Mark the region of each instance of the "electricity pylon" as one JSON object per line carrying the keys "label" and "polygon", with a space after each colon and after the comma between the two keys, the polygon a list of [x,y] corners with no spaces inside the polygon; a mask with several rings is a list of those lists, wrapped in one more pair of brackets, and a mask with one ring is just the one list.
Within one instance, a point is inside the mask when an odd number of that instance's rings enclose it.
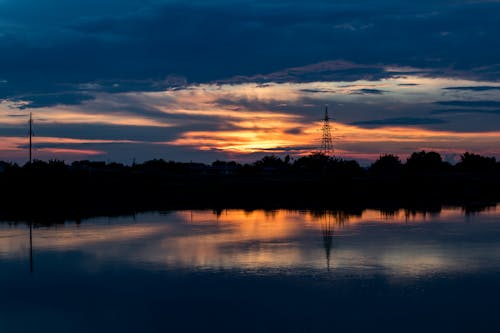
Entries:
{"label": "electricity pylon", "polygon": [[333,140],[331,132],[330,119],[328,113],[328,106],[325,106],[325,112],[322,129],[322,136],[320,152],[324,154],[325,155],[329,156],[333,155],[334,150],[333,145]]}

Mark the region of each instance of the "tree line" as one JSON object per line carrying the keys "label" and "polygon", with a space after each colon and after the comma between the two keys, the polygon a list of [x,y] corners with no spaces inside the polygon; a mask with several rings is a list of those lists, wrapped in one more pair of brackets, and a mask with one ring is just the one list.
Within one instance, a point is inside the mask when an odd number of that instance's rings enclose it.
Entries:
{"label": "tree line", "polygon": [[368,167],[362,167],[357,161],[338,158],[319,153],[315,153],[292,159],[288,155],[284,158],[274,155],[268,155],[252,163],[240,163],[233,161],[224,161],[218,160],[210,164],[177,162],[158,159],[127,165],[121,163],[83,160],[67,164],[61,160],[51,160],[47,161],[37,160],[21,166],[15,163],[0,162],[0,171],[4,173],[14,173],[28,170],[54,174],[70,171],[89,171],[113,173],[120,173],[124,172],[181,175],[185,174],[216,175],[272,175],[277,176],[291,174],[339,175],[344,176],[397,176],[405,174],[430,174],[457,173],[500,173],[500,162],[496,161],[495,157],[488,157],[473,153],[467,152],[461,155],[458,162],[454,165],[443,160],[439,153],[431,151],[420,151],[412,153],[403,163],[399,156],[392,154],[386,154],[382,155]]}
{"label": "tree line", "polygon": [[452,165],[435,152],[420,151],[412,154],[403,162],[398,156],[389,154],[382,155],[368,167],[361,167],[358,162],[332,157],[317,153],[295,158],[274,156],[266,156],[253,163],[242,164],[234,161],[216,161],[210,164],[177,162],[157,159],[131,165],[90,161],[79,161],[67,164],[63,161],[38,161],[20,166],[12,163],[0,162],[0,219],[21,219],[59,216],[61,220],[88,216],[129,214],[149,210],[241,208],[273,209],[277,208],[298,209],[348,209],[410,207],[438,207],[443,204],[475,205],[491,204],[500,201],[500,164],[492,157],[486,157],[471,153],[464,153],[456,164]]}

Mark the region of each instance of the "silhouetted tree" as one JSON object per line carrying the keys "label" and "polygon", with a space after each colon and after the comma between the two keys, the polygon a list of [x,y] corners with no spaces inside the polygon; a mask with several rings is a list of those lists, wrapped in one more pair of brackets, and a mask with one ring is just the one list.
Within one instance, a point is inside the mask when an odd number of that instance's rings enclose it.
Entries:
{"label": "silhouetted tree", "polygon": [[86,169],[90,168],[95,169],[103,169],[106,167],[106,163],[103,161],[95,161],[83,160],[81,161],[76,161],[71,164],[72,167],[77,168]]}
{"label": "silhouetted tree", "polygon": [[449,167],[449,164],[444,162],[443,161],[439,153],[431,151],[431,152],[422,151],[418,152],[414,152],[407,160],[406,165],[407,170],[411,172],[423,172],[427,173],[432,172],[441,172],[445,170]]}
{"label": "silhouetted tree", "polygon": [[113,162],[106,165],[107,168],[113,170],[122,170],[126,168],[124,164],[120,163]]}
{"label": "silhouetted tree", "polygon": [[329,164],[328,169],[332,175],[344,177],[353,177],[362,175],[364,173],[364,169],[359,165],[359,163],[353,160],[331,159]]}
{"label": "silhouetted tree", "polygon": [[484,157],[480,155],[472,153],[467,152],[460,156],[462,161],[456,164],[455,168],[460,171],[467,172],[491,172],[495,170],[496,166],[496,159],[493,157]]}
{"label": "silhouetted tree", "polygon": [[218,160],[212,163],[213,168],[214,167],[223,167],[236,168],[241,167],[241,164],[238,163],[234,161],[222,161]]}
{"label": "silhouetted tree", "polygon": [[294,167],[299,170],[310,171],[327,170],[330,165],[332,161],[332,158],[322,153],[313,153],[309,155],[301,157],[294,162]]}
{"label": "silhouetted tree", "polygon": [[378,175],[398,175],[401,171],[403,166],[401,161],[399,157],[395,155],[390,154],[386,154],[381,156],[370,166],[369,170],[371,174]]}
{"label": "silhouetted tree", "polygon": [[257,161],[254,163],[255,167],[260,168],[281,168],[285,166],[285,162],[279,157],[275,155],[268,155],[270,156],[265,156],[261,159]]}
{"label": "silhouetted tree", "polygon": [[0,171],[5,172],[9,172],[14,169],[18,169],[19,167],[17,164],[13,163],[6,162],[4,161],[0,161]]}
{"label": "silhouetted tree", "polygon": [[290,164],[291,159],[289,155],[286,155],[285,160],[284,158],[284,163],[288,165],[289,164]]}

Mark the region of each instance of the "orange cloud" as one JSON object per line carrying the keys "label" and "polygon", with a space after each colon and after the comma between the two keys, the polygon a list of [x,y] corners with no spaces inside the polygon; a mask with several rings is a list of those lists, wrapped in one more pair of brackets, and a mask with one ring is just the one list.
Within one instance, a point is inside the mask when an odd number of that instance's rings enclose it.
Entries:
{"label": "orange cloud", "polygon": [[[321,119],[321,106],[311,104],[330,101],[337,106],[350,105],[351,109],[343,109],[346,123],[332,122],[335,152],[338,156],[347,158],[374,159],[382,153],[394,153],[402,156],[411,151],[425,149],[454,154],[468,150],[486,154],[500,155],[500,131],[478,132],[471,130],[465,133],[436,128],[426,129],[416,127],[390,126],[374,128],[366,128],[345,124],[361,117],[376,118],[369,114],[377,105],[386,105],[381,119],[392,112],[400,113],[419,104],[427,104],[430,108],[439,100],[461,98],[454,90],[443,90],[444,87],[453,87],[481,85],[497,86],[498,83],[423,77],[414,75],[375,81],[284,83],[270,83],[263,85],[252,83],[230,84],[201,84],[179,89],[155,92],[133,92],[118,94],[97,93],[96,98],[79,105],[47,107],[35,109],[35,123],[50,124],[102,124],[124,126],[163,127],[167,134],[172,127],[174,139],[168,141],[148,142],[165,146],[166,153],[169,146],[188,147],[192,149],[220,151],[241,156],[245,154],[291,152],[305,154],[320,147],[321,121],[310,121],[314,117],[307,113],[311,106],[318,110],[313,119]],[[26,127],[27,112],[15,109],[24,102],[0,101],[0,125]],[[114,142],[136,143],[128,140],[81,140],[65,138],[38,138],[36,143],[67,144],[80,144],[91,143],[96,145]],[[22,151],[26,138],[5,138],[0,145],[0,155],[13,156]],[[383,94],[361,95],[355,93],[363,88],[383,91]],[[53,147],[51,153],[71,154],[68,147]],[[484,100],[496,100],[490,92],[476,92]],[[89,155],[100,154],[110,148],[80,151]],[[352,109],[352,105],[360,105],[361,110]],[[149,136],[146,129],[143,137]]]}
{"label": "orange cloud", "polygon": [[36,150],[44,155],[48,155],[46,153],[57,156],[60,155],[79,155],[77,156],[86,155],[90,156],[93,155],[102,155],[106,153],[104,151],[94,150],[77,149],[63,148],[40,148]]}
{"label": "orange cloud", "polygon": [[[333,134],[337,139],[333,141],[337,152],[351,157],[360,156],[372,158],[377,156],[384,151],[384,146],[389,143],[410,147],[414,150],[426,149],[425,148],[452,152],[460,150],[462,152],[471,148],[475,149],[494,148],[500,146],[500,132],[472,133],[463,133],[416,128],[390,127],[371,129],[337,123]],[[273,123],[272,131],[266,126],[253,125],[253,123],[239,122],[241,130],[221,131],[198,131],[186,132],[180,138],[167,143],[174,145],[196,146],[208,150],[219,150],[237,153],[247,153],[264,152],[270,149],[302,149],[308,146],[313,150],[319,146],[321,131],[321,123],[315,123],[307,127],[295,122],[283,122]],[[361,146],[368,143],[372,147],[378,144],[379,150],[370,154],[359,152],[354,152],[347,147],[354,145]],[[297,134],[290,134],[287,130],[297,127],[301,128],[301,132]],[[494,149],[492,153],[498,153]]]}

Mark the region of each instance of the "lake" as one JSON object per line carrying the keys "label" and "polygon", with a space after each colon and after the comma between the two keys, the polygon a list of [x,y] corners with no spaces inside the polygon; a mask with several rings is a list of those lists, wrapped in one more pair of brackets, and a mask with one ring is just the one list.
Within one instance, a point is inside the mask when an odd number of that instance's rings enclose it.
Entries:
{"label": "lake", "polygon": [[33,224],[30,244],[30,223],[0,222],[0,332],[306,332],[329,331],[352,332],[431,332],[456,331],[463,332],[496,331],[500,324],[500,206],[491,206],[481,210],[470,211],[459,207],[447,207],[431,212],[401,209],[388,211],[367,210],[353,211],[231,210],[154,212],[121,217],[105,217],[51,225]]}

